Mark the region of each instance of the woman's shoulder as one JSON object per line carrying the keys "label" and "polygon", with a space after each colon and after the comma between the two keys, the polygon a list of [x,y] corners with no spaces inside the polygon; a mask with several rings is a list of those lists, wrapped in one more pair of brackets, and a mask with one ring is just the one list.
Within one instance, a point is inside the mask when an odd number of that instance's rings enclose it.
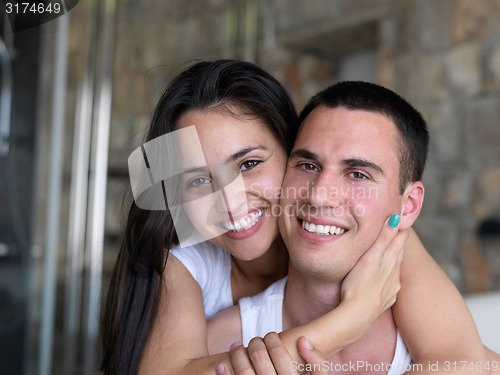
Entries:
{"label": "woman's shoulder", "polygon": [[230,254],[225,250],[218,247],[207,241],[196,244],[183,247],[178,246],[170,250],[170,254],[176,257],[189,271],[196,280],[201,284],[206,282],[208,283],[210,279],[207,275],[214,273],[212,272],[225,273],[230,272],[231,264]]}
{"label": "woman's shoulder", "polygon": [[219,261],[230,258],[230,254],[224,249],[220,248],[208,241],[205,241],[200,243],[181,247],[182,246],[177,246],[169,250],[169,252],[178,258],[190,257],[191,258],[200,258],[206,261]]}
{"label": "woman's shoulder", "polygon": [[210,318],[219,311],[233,304],[230,280],[231,268],[231,260],[230,255],[227,251],[216,246],[209,242],[205,242],[194,245],[190,245],[185,247],[177,247],[170,250],[171,254],[175,256],[188,270],[192,276],[198,283],[202,291],[206,316]]}

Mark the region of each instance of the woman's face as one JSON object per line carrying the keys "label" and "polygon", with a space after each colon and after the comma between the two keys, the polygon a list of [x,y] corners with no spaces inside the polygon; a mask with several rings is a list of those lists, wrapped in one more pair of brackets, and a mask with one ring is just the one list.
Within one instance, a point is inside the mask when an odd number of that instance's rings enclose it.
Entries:
{"label": "woman's face", "polygon": [[184,138],[180,143],[182,171],[180,181],[180,188],[184,210],[197,232],[218,246],[228,250],[238,259],[251,260],[263,255],[270,247],[278,235],[277,218],[279,214],[279,196],[287,159],[286,152],[263,122],[258,119],[245,116],[235,116],[221,110],[210,110],[206,111],[191,111],[181,116],[177,123],[177,130],[187,130],[194,125],[199,140]]}

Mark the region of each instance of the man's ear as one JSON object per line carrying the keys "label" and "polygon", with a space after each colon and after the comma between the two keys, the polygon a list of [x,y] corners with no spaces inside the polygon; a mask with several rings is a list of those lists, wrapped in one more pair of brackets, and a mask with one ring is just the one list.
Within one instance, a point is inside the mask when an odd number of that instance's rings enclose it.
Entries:
{"label": "man's ear", "polygon": [[408,185],[404,192],[402,196],[402,203],[401,220],[400,229],[406,229],[412,226],[418,217],[420,213],[423,204],[424,196],[425,191],[423,183],[419,180]]}

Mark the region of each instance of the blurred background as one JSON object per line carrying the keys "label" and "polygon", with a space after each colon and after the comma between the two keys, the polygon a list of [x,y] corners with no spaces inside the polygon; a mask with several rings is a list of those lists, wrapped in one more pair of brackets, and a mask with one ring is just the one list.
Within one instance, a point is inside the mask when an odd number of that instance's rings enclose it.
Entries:
{"label": "blurred background", "polygon": [[397,91],[423,113],[430,126],[431,146],[425,177],[426,193],[424,209],[415,227],[430,252],[465,296],[500,291],[500,0],[149,0],[89,0],[49,2],[64,5],[65,14],[50,21],[32,18],[23,30],[1,2],[0,69],[0,373],[5,374],[96,374],[101,352],[99,337],[100,317],[117,251],[127,206],[121,203],[128,186],[127,156],[140,145],[156,99],[170,79],[194,59],[238,58],[254,62],[268,70],[289,88],[299,111],[310,96],[338,80],[353,79],[377,82]]}

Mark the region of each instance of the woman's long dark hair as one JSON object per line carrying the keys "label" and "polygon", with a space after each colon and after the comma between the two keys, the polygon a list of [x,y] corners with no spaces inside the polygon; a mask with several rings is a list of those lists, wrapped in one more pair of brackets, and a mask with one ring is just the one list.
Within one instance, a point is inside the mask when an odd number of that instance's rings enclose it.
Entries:
{"label": "woman's long dark hair", "polygon": [[[113,273],[104,314],[102,333],[104,351],[101,369],[107,374],[133,374],[137,373],[142,354],[156,313],[159,299],[159,288],[169,249],[179,244],[170,211],[154,211],[139,209],[136,204],[132,203],[127,219],[124,237]],[[297,131],[297,117],[294,106],[286,89],[274,78],[266,72],[251,63],[232,60],[219,60],[212,62],[199,62],[181,73],[173,80],[157,104],[145,141],[149,141],[164,134],[176,130],[176,121],[187,111],[220,108],[231,113],[231,109],[236,109],[238,113],[253,116],[263,121],[286,149],[290,151]]]}

